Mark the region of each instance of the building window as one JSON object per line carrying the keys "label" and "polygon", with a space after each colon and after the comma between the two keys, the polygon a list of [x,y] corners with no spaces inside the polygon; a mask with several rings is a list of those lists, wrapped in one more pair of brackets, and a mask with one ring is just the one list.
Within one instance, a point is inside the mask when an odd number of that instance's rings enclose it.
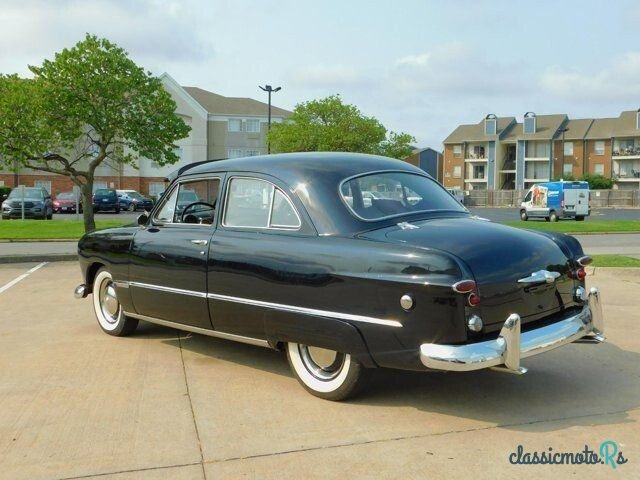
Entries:
{"label": "building window", "polygon": [[246,120],[246,132],[249,133],[259,133],[260,131],[260,121],[257,119],[250,119]]}
{"label": "building window", "polygon": [[261,154],[259,153],[261,153],[259,149],[250,149],[245,151],[245,156],[249,157],[250,156],[256,156]]}
{"label": "building window", "polygon": [[525,158],[543,158],[547,159],[550,157],[550,153],[549,142],[545,141],[526,141],[526,149]]}
{"label": "building window", "polygon": [[148,192],[150,196],[155,198],[157,200],[164,191],[165,187],[165,186],[163,182],[149,182],[148,187]]}
{"label": "building window", "polygon": [[536,132],[536,117],[534,113],[532,112],[527,112],[524,117],[524,122],[523,126],[525,135],[526,134],[535,134]]}
{"label": "building window", "polygon": [[549,170],[548,163],[544,162],[527,162],[525,168],[525,178],[532,180],[545,180],[549,178]]}
{"label": "building window", "polygon": [[40,187],[45,189],[50,195],[51,193],[51,181],[38,180],[34,180],[34,187]]}
{"label": "building window", "polygon": [[598,163],[594,165],[594,173],[600,175],[604,175],[604,164],[600,163]]}
{"label": "building window", "polygon": [[106,189],[107,187],[107,182],[105,181],[94,181],[93,186],[93,192],[95,193],[96,190],[101,189]]}
{"label": "building window", "polygon": [[241,132],[242,130],[242,120],[240,119],[228,119],[228,132]]}
{"label": "building window", "polygon": [[460,157],[462,154],[462,145],[458,144],[457,145],[453,145],[453,153],[454,157]]}
{"label": "building window", "polygon": [[462,170],[461,166],[458,165],[453,167],[453,177],[456,178],[461,178]]}
{"label": "building window", "polygon": [[564,165],[563,163],[563,176],[572,176],[573,174],[573,164],[569,163],[565,163]]}
{"label": "building window", "polygon": [[227,156],[227,158],[238,158],[243,156],[243,150],[241,149],[228,149]]}
{"label": "building window", "polygon": [[594,151],[595,155],[604,155],[605,146],[605,142],[603,141],[597,141],[595,142]]}
{"label": "building window", "polygon": [[564,142],[564,156],[573,156],[573,142]]}

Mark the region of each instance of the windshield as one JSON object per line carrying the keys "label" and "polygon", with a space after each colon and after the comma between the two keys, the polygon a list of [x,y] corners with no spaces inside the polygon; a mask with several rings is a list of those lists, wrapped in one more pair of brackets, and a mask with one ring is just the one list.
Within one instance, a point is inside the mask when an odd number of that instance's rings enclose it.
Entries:
{"label": "windshield", "polygon": [[[41,189],[37,188],[24,188],[24,198],[29,199],[43,199],[43,193]],[[12,190],[8,198],[15,199],[19,199],[23,196],[20,188],[15,188],[17,189]]]}
{"label": "windshield", "polygon": [[398,172],[384,172],[363,175],[343,182],[340,189],[341,195],[353,214],[360,218],[367,220],[377,220],[390,217],[425,211],[447,211],[466,212],[465,208],[441,186],[433,180],[425,176],[410,173]]}

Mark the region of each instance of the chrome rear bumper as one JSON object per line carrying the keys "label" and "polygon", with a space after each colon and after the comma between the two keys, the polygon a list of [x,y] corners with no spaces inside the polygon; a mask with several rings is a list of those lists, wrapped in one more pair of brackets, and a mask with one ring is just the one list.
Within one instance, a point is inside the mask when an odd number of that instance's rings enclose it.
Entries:
{"label": "chrome rear bumper", "polygon": [[520,359],[542,353],[585,337],[598,344],[606,339],[603,335],[604,325],[600,293],[597,288],[591,288],[588,298],[588,302],[579,314],[550,325],[522,333],[520,316],[516,314],[510,315],[505,322],[498,338],[494,340],[464,345],[422,344],[420,350],[420,358],[423,365],[431,369],[454,371],[469,371],[492,367],[513,373],[526,373],[526,368],[520,366]]}

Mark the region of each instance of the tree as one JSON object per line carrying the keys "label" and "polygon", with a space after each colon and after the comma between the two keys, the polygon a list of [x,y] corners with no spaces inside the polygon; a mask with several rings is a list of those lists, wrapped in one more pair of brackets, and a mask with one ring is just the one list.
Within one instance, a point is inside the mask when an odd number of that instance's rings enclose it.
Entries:
{"label": "tree", "polygon": [[589,182],[589,187],[591,190],[600,189],[611,189],[613,186],[613,180],[604,176],[600,174],[589,174],[587,173],[581,177],[581,180]]}
{"label": "tree", "polygon": [[410,143],[416,141],[410,134],[389,132],[376,118],[364,116],[357,107],[343,103],[339,96],[330,96],[326,98],[297,104],[293,114],[287,122],[273,124],[267,138],[273,152],[332,151],[357,152],[383,155],[402,159],[413,152]]}
{"label": "tree", "polygon": [[[14,75],[0,75],[0,163],[12,169],[27,167],[36,170],[67,176],[82,191],[83,205],[91,206],[95,169],[106,160],[136,166],[138,157],[145,157],[161,165],[171,164],[177,161],[174,142],[188,135],[190,128],[175,114],[176,104],[163,87],[160,80],[136,65],[124,50],[109,41],[87,34],[84,39],[71,48],[55,54],[54,60],[45,60],[40,67],[30,66],[34,79],[24,79]],[[84,208],[84,225],[87,232],[96,230],[92,208]]]}

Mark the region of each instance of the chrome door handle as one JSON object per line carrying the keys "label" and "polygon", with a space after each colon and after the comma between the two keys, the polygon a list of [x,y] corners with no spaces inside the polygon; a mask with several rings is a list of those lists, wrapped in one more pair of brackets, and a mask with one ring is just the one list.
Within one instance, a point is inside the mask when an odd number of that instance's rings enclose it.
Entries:
{"label": "chrome door handle", "polygon": [[191,240],[191,243],[195,245],[201,245],[203,246],[208,244],[208,241],[206,240],[201,240],[193,239],[195,240]]}
{"label": "chrome door handle", "polygon": [[518,280],[518,283],[530,284],[531,283],[554,283],[557,278],[561,276],[559,272],[550,272],[545,270],[541,270],[531,274],[529,277],[523,278]]}

